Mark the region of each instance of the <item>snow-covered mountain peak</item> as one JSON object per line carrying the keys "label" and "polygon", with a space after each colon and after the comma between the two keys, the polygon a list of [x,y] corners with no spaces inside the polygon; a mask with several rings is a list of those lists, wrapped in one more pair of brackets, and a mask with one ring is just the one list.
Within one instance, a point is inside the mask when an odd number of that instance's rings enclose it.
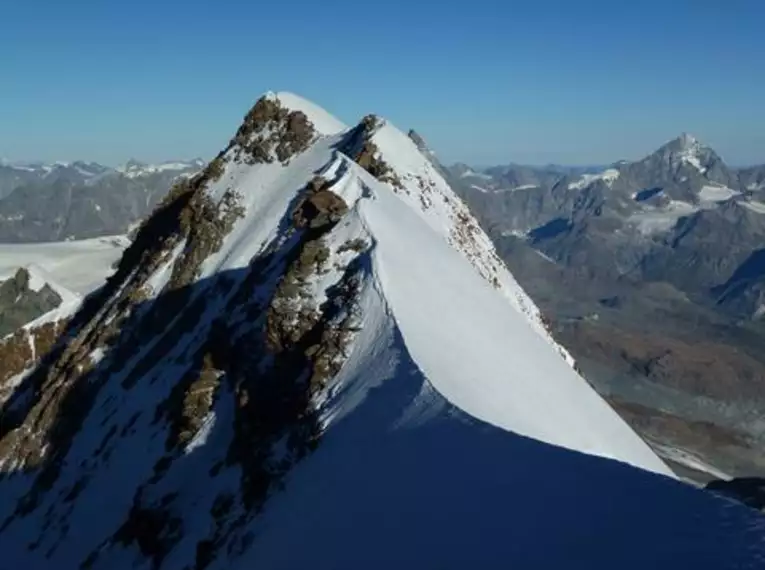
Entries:
{"label": "snow-covered mountain peak", "polygon": [[263,97],[273,100],[278,100],[281,106],[291,111],[298,111],[304,113],[308,119],[313,124],[316,131],[324,135],[333,135],[343,131],[349,128],[344,123],[319,106],[310,101],[290,92],[283,91],[278,93],[270,92]]}
{"label": "snow-covered mountain peak", "polygon": [[671,167],[677,168],[683,165],[689,166],[696,170],[700,174],[705,174],[715,160],[719,160],[712,149],[705,145],[693,136],[687,133],[682,133],[681,135],[670,141],[660,148],[658,152]]}
{"label": "snow-covered mountain peak", "polygon": [[682,132],[676,139],[677,143],[680,148],[687,149],[698,149],[701,145],[698,139],[691,134],[686,132]]}
{"label": "snow-covered mountain peak", "polygon": [[[129,567],[146,563],[156,568],[304,567],[309,553],[320,567],[353,568],[357,549],[318,548],[326,540],[355,544],[389,512],[404,525],[383,523],[385,538],[400,547],[417,534],[408,522],[427,520],[427,541],[475,546],[486,529],[485,520],[461,517],[467,503],[510,514],[539,482],[569,498],[565,512],[597,521],[615,509],[588,510],[596,487],[615,477],[630,484],[602,493],[608,502],[634,494],[641,484],[675,490],[673,481],[584,454],[599,455],[668,476],[670,471],[567,363],[541,323],[538,311],[493,252],[490,242],[428,156],[390,122],[368,115],[355,127],[339,129],[322,110],[282,95],[267,95],[256,103],[227,147],[201,173],[179,182],[136,233],[112,277],[71,318],[44,367],[16,370],[10,420],[0,428],[0,460],[8,478],[0,481],[0,547],[12,567]],[[297,527],[310,549],[284,549]],[[559,473],[569,473],[577,484],[561,485]],[[554,519],[545,512],[532,526]],[[426,556],[412,543],[412,556]]]}

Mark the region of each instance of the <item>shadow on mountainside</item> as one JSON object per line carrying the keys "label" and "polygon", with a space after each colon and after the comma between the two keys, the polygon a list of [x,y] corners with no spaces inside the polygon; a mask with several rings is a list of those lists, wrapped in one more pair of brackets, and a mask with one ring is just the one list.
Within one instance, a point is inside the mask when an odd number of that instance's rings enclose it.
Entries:
{"label": "shadow on mountainside", "polygon": [[[311,404],[309,348],[320,343],[324,332],[321,321],[311,325],[297,344],[273,351],[266,346],[270,323],[252,333],[235,321],[259,320],[267,308],[231,302],[240,291],[232,292],[232,284],[241,283],[244,290],[264,287],[273,291],[278,282],[264,283],[259,279],[272,277],[267,265],[273,260],[265,256],[261,273],[248,269],[225,272],[186,287],[164,293],[153,300],[136,303],[130,317],[110,339],[101,338],[101,328],[89,332],[83,323],[86,315],[99,321],[86,307],[68,326],[58,343],[1,409],[3,456],[23,467],[18,471],[4,474],[0,483],[7,491],[0,512],[2,534],[19,525],[29,551],[46,550],[46,558],[67,545],[63,542],[79,525],[63,523],[78,501],[93,501],[93,489],[101,489],[90,513],[114,533],[104,538],[125,544],[133,543],[158,567],[178,537],[173,535],[175,503],[166,492],[162,507],[142,497],[159,484],[171,468],[176,470],[192,458],[183,451],[195,439],[218,400],[228,400],[234,412],[221,420],[234,423],[233,438],[218,445],[216,459],[199,468],[200,478],[234,464],[242,466],[240,501],[256,512],[289,466],[272,467],[266,449],[278,437],[289,437],[288,449],[297,460],[310,451],[320,431]],[[84,370],[94,347],[112,347],[101,360]],[[108,473],[115,458],[125,471],[110,475],[107,487],[99,483],[101,471]],[[117,515],[113,517],[101,504],[109,504]],[[271,367],[256,369],[266,358]],[[132,504],[126,516],[122,507]],[[209,398],[197,395],[209,390]]]}
{"label": "shadow on mountainside", "polygon": [[[389,568],[404,559],[413,566],[455,568],[471,565],[489,568],[618,568],[638,570],[692,566],[699,569],[759,568],[765,560],[761,520],[753,511],[681,484],[616,462],[577,453],[512,434],[469,417],[444,401],[432,408],[427,400],[439,398],[410,357],[397,330],[391,343],[400,355],[384,381],[370,388],[354,413],[342,419],[286,482],[288,492],[274,494],[268,504],[268,525],[257,530],[257,542],[242,552],[242,567],[281,567]],[[203,489],[226,474],[225,460],[236,443],[226,439],[227,425],[238,424],[233,378],[255,374],[265,391],[249,394],[261,404],[247,409],[261,435],[298,418],[305,394],[299,380],[304,361],[285,361],[273,375],[252,371],[244,354],[260,350],[253,343],[237,346],[223,323],[200,327],[211,314],[223,311],[232,282],[264,287],[256,280],[272,274],[264,268],[254,276],[248,269],[227,272],[139,304],[113,341],[114,352],[81,376],[61,398],[48,430],[49,452],[32,474],[24,499],[7,515],[0,538],[5,562],[14,567],[41,568],[54,559],[65,565],[84,557],[76,548],[91,535],[89,564],[105,568],[125,551],[107,549],[109,543],[134,544],[156,569],[178,567],[171,558],[193,532],[184,519],[195,517],[196,495],[186,495],[191,480]],[[171,445],[180,399],[202,368],[206,347],[210,347],[215,370],[223,369],[223,390],[213,407],[221,414],[205,446],[189,454]],[[17,394],[26,394],[44,382],[50,363],[71,351],[86,307],[37,371],[26,379]],[[216,537],[195,541],[197,568],[215,567]],[[2,410],[15,409],[21,421],[45,395],[38,390],[28,402],[19,396]],[[218,505],[222,512],[260,512],[262,505],[247,507],[243,498]],[[269,486],[258,474],[258,462],[237,458],[243,470],[250,470],[256,490]],[[340,401],[359,396],[350,385],[331,397]],[[12,474],[0,481],[0,489],[14,490]],[[147,425],[164,437],[145,437]],[[287,548],[300,535],[302,548]],[[285,395],[292,403],[285,408],[278,407]],[[108,466],[119,456],[120,471]],[[151,374],[162,360],[168,365]],[[257,459],[257,447],[246,448]]]}
{"label": "shadow on mountainside", "polygon": [[[351,317],[340,318],[355,298],[355,278],[368,269],[368,256],[361,254],[339,271],[339,279],[308,314],[293,300],[304,298],[310,278],[329,253],[320,241],[346,206],[321,189],[323,179],[312,180],[312,192],[291,202],[280,222],[277,237],[253,257],[249,266],[194,281],[195,265],[201,262],[193,245],[208,255],[210,236],[192,234],[162,293],[151,299],[145,285],[174,246],[177,226],[190,223],[188,216],[205,215],[204,204],[185,209],[193,195],[180,186],[140,230],[107,283],[88,298],[35,369],[24,378],[0,412],[0,456],[7,467],[0,484],[7,490],[0,512],[0,532],[17,537],[30,556],[50,557],[79,546],[71,537],[98,520],[97,540],[85,561],[92,566],[107,543],[134,544],[157,568],[179,540],[183,520],[176,514],[184,500],[175,492],[159,491],[168,472],[188,462],[187,450],[209,425],[213,409],[224,399],[233,409],[223,419],[233,427],[233,435],[211,451],[217,456],[199,472],[207,471],[211,479],[235,465],[240,471],[236,503],[245,510],[233,526],[242,527],[248,515],[260,511],[270,491],[278,489],[286,472],[315,447],[321,432],[311,396],[337,372],[337,356],[344,351]],[[207,567],[225,532],[197,542],[195,568]],[[216,520],[228,512],[234,495],[215,497]],[[84,504],[91,515],[78,525],[68,518]],[[124,465],[114,474],[112,463]],[[277,445],[283,455],[273,457]]]}

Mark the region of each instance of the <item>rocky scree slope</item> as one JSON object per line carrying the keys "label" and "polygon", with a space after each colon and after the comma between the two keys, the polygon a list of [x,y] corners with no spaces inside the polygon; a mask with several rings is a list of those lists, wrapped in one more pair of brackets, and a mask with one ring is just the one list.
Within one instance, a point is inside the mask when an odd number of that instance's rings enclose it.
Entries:
{"label": "rocky scree slope", "polygon": [[[291,94],[267,94],[256,103],[227,147],[198,175],[178,183],[140,227],[113,275],[74,312],[49,315],[25,329],[25,336],[2,342],[0,381],[13,388],[4,401],[0,429],[0,547],[7,567],[128,568],[387,567],[403,559],[416,565],[505,567],[508,561],[534,560],[536,567],[555,567],[575,555],[587,567],[675,567],[679,551],[687,559],[739,566],[764,560],[748,511],[674,482],[665,466],[572,369],[539,320],[538,312],[496,257],[488,239],[415,143],[387,122],[370,115],[350,129],[314,105]],[[529,529],[544,536],[546,547],[506,550],[508,535],[529,546]],[[551,517],[531,499],[530,488],[554,501],[565,514]],[[576,485],[560,485],[559,473],[569,473]],[[635,553],[626,548],[638,535],[643,546]],[[667,541],[668,530],[680,526],[686,532]]]}

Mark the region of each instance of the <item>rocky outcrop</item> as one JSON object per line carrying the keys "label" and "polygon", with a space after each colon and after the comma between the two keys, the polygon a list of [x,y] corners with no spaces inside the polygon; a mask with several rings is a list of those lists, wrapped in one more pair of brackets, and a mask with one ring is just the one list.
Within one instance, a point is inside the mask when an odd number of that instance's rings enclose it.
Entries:
{"label": "rocky outcrop", "polygon": [[382,157],[376,144],[372,140],[375,133],[382,124],[381,119],[375,115],[367,115],[362,120],[346,137],[340,147],[342,151],[349,156],[360,166],[381,182],[389,183],[394,189],[399,190],[403,189],[403,183]]}
{"label": "rocky outcrop", "polygon": [[38,290],[30,289],[30,275],[27,269],[21,268],[10,279],[0,282],[0,338],[18,329],[18,328],[60,305],[62,300],[59,294],[46,283]]}
{"label": "rocky outcrop", "polygon": [[245,117],[243,123],[232,140],[231,147],[236,149],[235,156],[237,160],[245,160],[248,164],[269,163],[277,160],[285,165],[292,156],[305,150],[314,139],[316,135],[314,127],[303,112],[289,110],[283,107],[277,98],[262,97]]}

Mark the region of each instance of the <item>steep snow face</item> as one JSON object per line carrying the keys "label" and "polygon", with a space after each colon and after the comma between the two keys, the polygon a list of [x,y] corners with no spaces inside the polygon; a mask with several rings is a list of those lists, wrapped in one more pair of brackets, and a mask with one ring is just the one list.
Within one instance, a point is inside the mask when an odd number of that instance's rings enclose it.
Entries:
{"label": "steep snow face", "polygon": [[452,567],[559,566],[571,559],[589,568],[667,568],[712,561],[714,568],[741,567],[763,557],[761,538],[750,527],[754,514],[670,480],[668,469],[565,361],[519,305],[520,290],[503,267],[494,270],[481,233],[461,231],[461,207],[429,161],[388,123],[371,134],[378,163],[351,151],[358,129],[325,134],[303,122],[310,115],[326,127],[332,123],[298,100],[286,105],[271,94],[248,118],[232,143],[202,175],[177,187],[139,231],[111,280],[85,304],[43,368],[10,377],[16,391],[0,433],[0,548],[8,568],[211,568],[388,568],[394,564]]}
{"label": "steep snow face", "polygon": [[567,351],[553,340],[542,320],[541,312],[521,287],[498,256],[490,239],[480,227],[462,200],[455,194],[427,156],[423,155],[412,140],[389,122],[382,120],[371,138],[384,162],[390,167],[398,184],[393,184],[398,196],[403,200],[438,234],[465,257],[482,277],[500,291],[525,318],[526,323],[549,343],[573,366],[574,360]]}
{"label": "steep snow face", "polygon": [[[615,458],[658,472],[669,474],[669,470],[580,377],[551,348],[539,335],[532,332],[525,321],[477,273],[466,271],[463,258],[413,217],[410,211],[400,207],[394,196],[381,190],[361,205],[361,212],[376,243],[373,258],[382,290],[411,357],[436,391],[448,401],[469,414],[497,426],[550,443],[586,452]],[[416,243],[422,255],[413,260],[405,255],[410,243]],[[487,339],[505,339],[498,343]]]}

